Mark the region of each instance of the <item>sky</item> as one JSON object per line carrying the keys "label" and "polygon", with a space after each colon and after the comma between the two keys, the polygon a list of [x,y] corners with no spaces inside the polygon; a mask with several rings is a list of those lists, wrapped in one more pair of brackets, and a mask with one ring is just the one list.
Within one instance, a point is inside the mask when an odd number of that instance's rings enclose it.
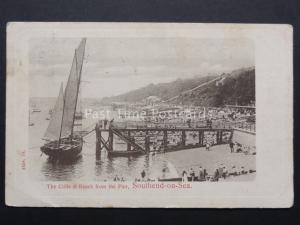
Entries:
{"label": "sky", "polygon": [[[218,74],[246,67],[254,66],[254,47],[252,42],[248,39],[217,39],[175,38],[87,38],[86,47],[82,73],[81,96],[87,98],[99,98],[121,94],[151,84],[169,82],[179,78],[183,79],[188,78],[206,76],[212,74]],[[59,91],[60,83],[66,84],[69,74],[75,49],[80,44],[80,39],[66,38],[38,38],[30,40],[29,57],[29,66],[31,97],[56,97]]]}

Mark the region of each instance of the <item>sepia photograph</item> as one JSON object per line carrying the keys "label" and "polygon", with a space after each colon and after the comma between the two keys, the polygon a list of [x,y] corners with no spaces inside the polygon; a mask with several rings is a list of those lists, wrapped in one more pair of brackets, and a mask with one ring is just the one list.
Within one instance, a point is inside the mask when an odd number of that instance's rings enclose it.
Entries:
{"label": "sepia photograph", "polygon": [[8,205],[20,206],[133,207],[289,207],[293,204],[292,89],[292,29],[287,25],[172,24],[132,23],[9,23],[7,29],[7,57],[6,180],[6,201]]}
{"label": "sepia photograph", "polygon": [[50,38],[31,39],[29,45],[29,74],[30,100],[28,128],[29,132],[29,149],[28,153],[30,174],[34,179],[54,181],[65,180],[128,181],[178,181],[199,182],[250,181],[255,179],[256,168],[255,121],[255,80],[254,47],[252,42],[246,39],[146,38],[119,38],[107,39],[95,38],[67,39],[54,37]]}

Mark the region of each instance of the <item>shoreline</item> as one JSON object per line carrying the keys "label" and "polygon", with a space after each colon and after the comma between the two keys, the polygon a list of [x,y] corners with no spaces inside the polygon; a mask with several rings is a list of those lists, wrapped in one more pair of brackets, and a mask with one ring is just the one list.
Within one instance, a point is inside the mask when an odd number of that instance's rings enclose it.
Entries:
{"label": "shoreline", "polygon": [[[212,176],[215,169],[221,165],[225,167],[230,174],[233,166],[235,166],[237,170],[241,169],[243,167],[247,174],[243,174],[235,176],[231,176],[227,177],[224,181],[251,181],[255,179],[256,172],[256,155],[246,155],[242,153],[230,153],[230,150],[228,144],[212,146],[210,151],[206,151],[204,147],[183,150],[181,151],[168,152],[164,154],[167,160],[174,168],[177,172],[178,178],[169,178],[172,179],[181,179],[181,174],[185,171],[188,173],[190,169],[194,170],[196,176],[198,176],[199,167],[201,166],[202,168],[207,170],[208,176]],[[250,170],[255,171],[254,173],[249,173]]]}

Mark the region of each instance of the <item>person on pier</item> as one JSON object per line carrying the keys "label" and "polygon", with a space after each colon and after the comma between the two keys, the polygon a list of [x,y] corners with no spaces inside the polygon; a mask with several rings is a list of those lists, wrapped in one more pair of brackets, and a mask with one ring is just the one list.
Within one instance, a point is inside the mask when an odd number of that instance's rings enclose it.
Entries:
{"label": "person on pier", "polygon": [[105,130],[106,128],[108,122],[109,121],[105,118],[103,122],[104,128]]}
{"label": "person on pier", "polygon": [[111,121],[110,119],[109,128],[113,127],[114,117]]}
{"label": "person on pier", "polygon": [[187,121],[188,128],[191,128],[191,118],[188,118]]}

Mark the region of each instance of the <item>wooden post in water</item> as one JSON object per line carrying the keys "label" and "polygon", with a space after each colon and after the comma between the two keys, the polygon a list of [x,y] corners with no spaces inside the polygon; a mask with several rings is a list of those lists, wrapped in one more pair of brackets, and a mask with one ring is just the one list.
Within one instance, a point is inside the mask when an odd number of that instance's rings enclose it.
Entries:
{"label": "wooden post in water", "polygon": [[112,151],[113,151],[113,133],[111,128],[109,128],[109,150]]}
{"label": "wooden post in water", "polygon": [[96,139],[96,158],[97,160],[100,159],[101,153],[101,130],[100,132],[98,122],[95,127]]}
{"label": "wooden post in water", "polygon": [[99,146],[101,142],[100,142],[99,138],[99,134],[98,131],[99,133],[98,124],[97,122],[95,127],[96,139],[96,152],[97,154],[100,148],[99,147],[101,146]]}
{"label": "wooden post in water", "polygon": [[150,152],[150,138],[148,133],[148,129],[146,132],[145,139],[145,148],[146,152]]}
{"label": "wooden post in water", "polygon": [[183,148],[184,146],[185,148],[186,140],[186,134],[185,130],[182,130],[182,144],[181,142]]}
{"label": "wooden post in water", "polygon": [[167,130],[164,130],[163,133],[163,142],[164,152],[167,148],[167,138],[168,140]]}
{"label": "wooden post in water", "polygon": [[220,131],[220,144],[224,143],[223,142],[223,133],[224,132]]}
{"label": "wooden post in water", "polygon": [[[129,143],[127,143],[127,151],[131,151],[131,144]],[[128,130],[128,137],[131,138],[130,134],[130,130]]]}
{"label": "wooden post in water", "polygon": [[204,131],[201,131],[201,146],[205,145],[203,144],[204,142]]}
{"label": "wooden post in water", "polygon": [[199,130],[198,133],[198,137],[199,141],[198,145],[199,143],[199,146],[202,146],[202,133],[204,133]]}
{"label": "wooden post in water", "polygon": [[217,131],[217,144],[220,144],[220,131]]}
{"label": "wooden post in water", "polygon": [[231,143],[233,136],[233,134],[234,130],[232,128],[229,140]]}

